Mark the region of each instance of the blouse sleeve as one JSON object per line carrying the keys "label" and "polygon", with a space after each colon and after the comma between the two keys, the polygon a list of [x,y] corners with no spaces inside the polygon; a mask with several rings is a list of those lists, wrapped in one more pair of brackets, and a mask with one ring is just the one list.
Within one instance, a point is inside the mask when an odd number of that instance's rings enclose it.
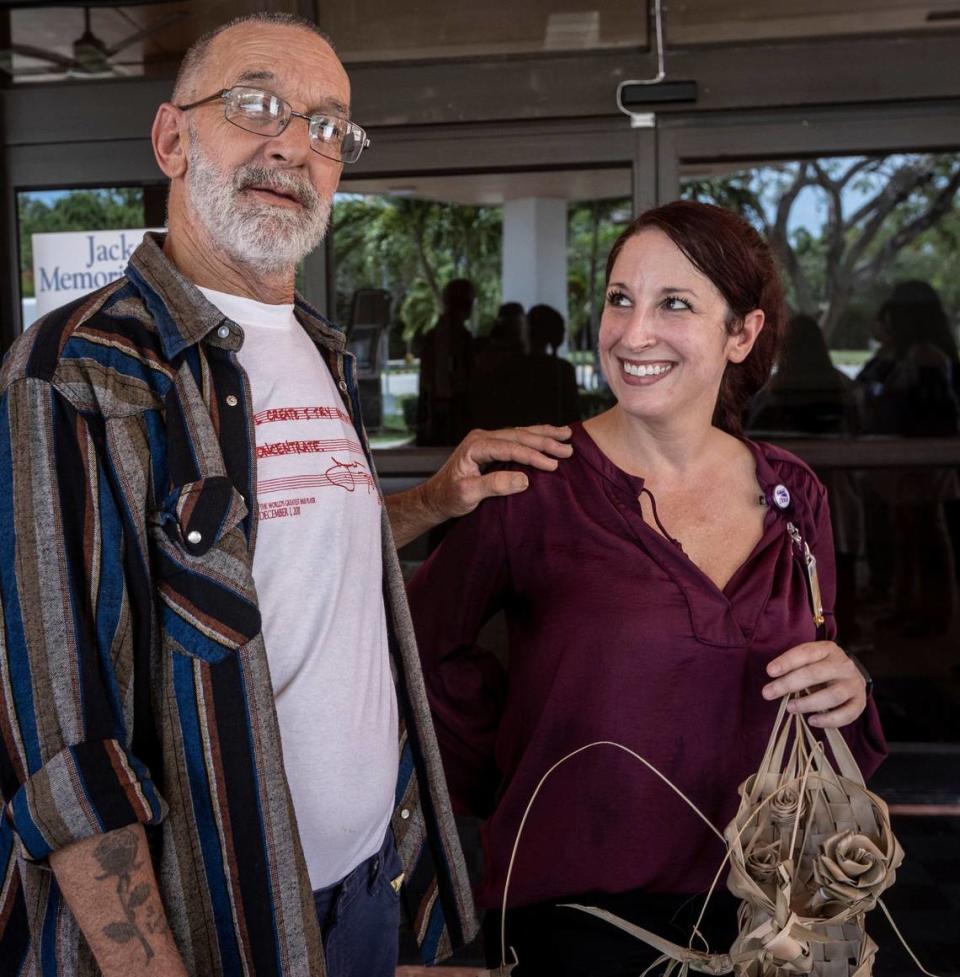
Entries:
{"label": "blouse sleeve", "polygon": [[499,510],[504,501],[492,498],[480,504],[476,511],[456,522],[439,547],[418,570],[407,588],[425,681],[451,797],[456,811],[483,817],[491,813],[499,778],[493,750],[506,692],[506,671],[495,655],[475,644],[481,628],[503,605],[509,586],[509,568]]}
{"label": "blouse sleeve", "polygon": [[[816,556],[825,617],[825,636],[827,640],[835,641],[842,646],[842,636],[838,634],[834,611],[836,594],[836,570],[833,534],[826,489],[821,483],[817,482],[812,507],[814,530],[811,546]],[[882,730],[876,703],[871,695],[863,713],[852,723],[840,730],[849,744],[866,781],[870,778],[888,754],[887,744]]]}

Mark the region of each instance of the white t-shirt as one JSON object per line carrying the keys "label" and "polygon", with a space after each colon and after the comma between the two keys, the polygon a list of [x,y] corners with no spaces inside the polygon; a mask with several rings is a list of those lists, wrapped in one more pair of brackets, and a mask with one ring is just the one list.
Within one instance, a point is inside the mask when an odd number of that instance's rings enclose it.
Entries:
{"label": "white t-shirt", "polygon": [[324,359],[294,316],[293,305],[272,305],[202,288],[205,297],[245,331],[238,357],[251,385],[256,435],[258,525],[253,568],[282,739],[284,761],[313,889],[330,886],[380,849],[393,807],[398,768],[398,725],[396,696],[390,665],[382,590],[381,503],[355,430]]}

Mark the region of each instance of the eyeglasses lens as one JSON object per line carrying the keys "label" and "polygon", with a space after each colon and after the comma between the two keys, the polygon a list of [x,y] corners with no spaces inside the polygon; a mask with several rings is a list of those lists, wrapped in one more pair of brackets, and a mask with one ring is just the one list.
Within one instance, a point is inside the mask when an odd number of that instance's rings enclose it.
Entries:
{"label": "eyeglasses lens", "polygon": [[234,91],[226,101],[226,118],[243,129],[266,134],[279,134],[285,124],[287,115],[285,103],[276,96],[263,92],[248,90]]}
{"label": "eyeglasses lens", "polygon": [[363,148],[363,140],[360,138],[358,130],[352,126],[347,126],[342,143],[341,151],[342,155],[342,159],[346,162],[354,162],[358,159]]}

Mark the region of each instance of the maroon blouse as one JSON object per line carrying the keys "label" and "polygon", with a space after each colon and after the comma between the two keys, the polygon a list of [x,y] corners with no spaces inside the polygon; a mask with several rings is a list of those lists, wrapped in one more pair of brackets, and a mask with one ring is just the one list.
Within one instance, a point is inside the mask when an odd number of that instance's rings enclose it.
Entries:
{"label": "maroon blouse", "polygon": [[[818,558],[829,639],[835,637],[833,543],[825,490],[809,467],[783,449],[748,441],[767,503],[763,537],[722,591],[672,543],[646,525],[637,499],[644,481],[615,467],[578,423],[573,429],[574,456],[552,473],[529,470],[530,488],[519,495],[489,500],[460,521],[412,580],[408,593],[449,786],[457,808],[488,818],[483,825],[484,877],[477,895],[480,906],[499,906],[510,853],[525,806],[543,773],[565,754],[594,740],[614,740],[641,754],[680,787],[721,831],[738,806],[737,786],[758,766],[779,704],[761,697],[766,664],[784,650],[816,637],[802,563],[785,527],[794,522]],[[516,906],[599,890],[695,893],[708,887],[724,855],[724,845],[681,800],[636,760],[611,747],[599,747],[568,761],[546,782],[528,819],[511,881],[510,904]],[[866,776],[874,771],[887,751],[873,701],[859,721],[845,731]],[[474,643],[482,626],[499,609],[505,610],[510,646],[509,673]]]}

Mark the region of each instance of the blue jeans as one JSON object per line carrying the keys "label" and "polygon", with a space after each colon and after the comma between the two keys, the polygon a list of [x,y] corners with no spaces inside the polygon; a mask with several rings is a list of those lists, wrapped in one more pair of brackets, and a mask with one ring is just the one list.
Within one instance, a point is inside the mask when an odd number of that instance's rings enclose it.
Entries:
{"label": "blue jeans", "polygon": [[396,850],[392,829],[388,828],[380,851],[359,865],[341,881],[329,887],[314,892],[314,901],[323,939],[328,977],[395,977],[398,957],[398,931],[400,920],[399,894],[391,883],[401,875],[403,868]]}

